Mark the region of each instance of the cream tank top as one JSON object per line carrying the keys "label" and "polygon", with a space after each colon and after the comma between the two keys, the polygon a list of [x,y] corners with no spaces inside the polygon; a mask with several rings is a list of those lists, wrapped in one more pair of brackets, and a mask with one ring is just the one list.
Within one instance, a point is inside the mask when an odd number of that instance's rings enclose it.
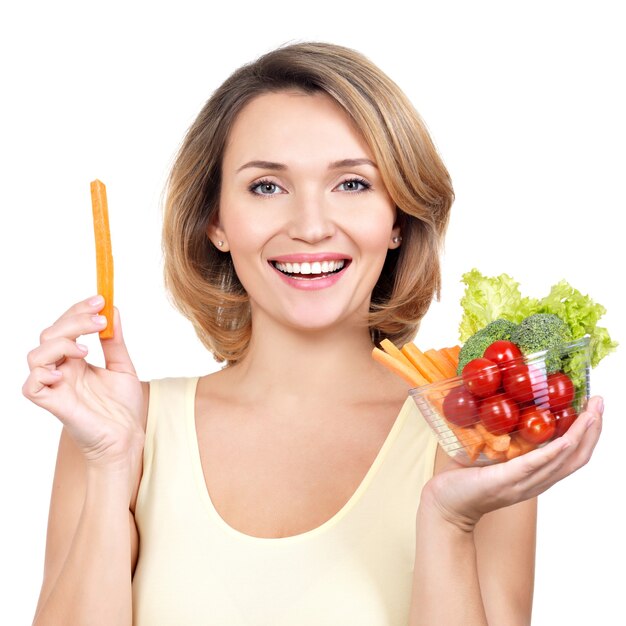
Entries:
{"label": "cream tank top", "polygon": [[203,475],[195,427],[194,407],[197,378],[175,378],[151,381],[143,474],[139,489],[135,514],[140,537],[139,557],[133,583],[133,626],[407,626],[409,613],[415,546],[415,520],[422,486],[432,476],[437,442],[411,398],[407,398],[376,458],[351,499],[331,518],[313,530],[285,538],[256,538],[230,528],[213,506]]}

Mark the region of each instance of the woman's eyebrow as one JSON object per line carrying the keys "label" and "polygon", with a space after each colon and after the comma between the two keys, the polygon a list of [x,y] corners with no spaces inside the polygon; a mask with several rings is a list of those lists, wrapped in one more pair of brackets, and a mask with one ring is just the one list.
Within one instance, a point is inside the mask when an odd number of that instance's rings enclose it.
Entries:
{"label": "woman's eyebrow", "polygon": [[[246,163],[237,169],[237,173],[247,168],[256,168],[280,171],[288,169],[286,165],[281,163],[262,160],[254,160]],[[377,168],[376,164],[371,160],[367,158],[353,158],[351,159],[344,159],[330,163],[328,169],[338,169],[344,167],[350,167],[362,165],[368,165]]]}
{"label": "woman's eyebrow", "polygon": [[367,158],[354,158],[352,159],[345,159],[334,162],[329,165],[329,169],[337,169],[345,167],[350,167],[362,165],[369,165],[377,169],[377,165],[371,160]]}

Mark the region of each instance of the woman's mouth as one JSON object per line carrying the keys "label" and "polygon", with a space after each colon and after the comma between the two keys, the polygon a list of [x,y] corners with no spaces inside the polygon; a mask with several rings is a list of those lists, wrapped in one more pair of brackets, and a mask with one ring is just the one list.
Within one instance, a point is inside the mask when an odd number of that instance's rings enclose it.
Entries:
{"label": "woman's mouth", "polygon": [[305,262],[297,263],[271,261],[271,264],[280,272],[294,279],[309,280],[314,280],[323,278],[341,271],[346,265],[347,259],[341,259],[340,260]]}
{"label": "woman's mouth", "polygon": [[297,255],[301,257],[297,260],[288,257],[280,259],[269,260],[269,263],[284,282],[294,288],[306,290],[318,290],[330,287],[337,283],[350,265],[352,260],[350,258],[342,257],[329,258],[330,255],[318,255],[322,258],[308,258],[304,255]]}

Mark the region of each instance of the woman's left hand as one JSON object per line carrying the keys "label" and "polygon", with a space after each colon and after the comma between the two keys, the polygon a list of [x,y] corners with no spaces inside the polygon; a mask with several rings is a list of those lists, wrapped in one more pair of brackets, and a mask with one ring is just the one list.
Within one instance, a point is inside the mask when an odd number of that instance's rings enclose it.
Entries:
{"label": "woman's left hand", "polygon": [[590,459],[601,432],[602,425],[603,403],[601,397],[594,397],[565,434],[542,447],[505,462],[483,467],[466,468],[454,463],[451,468],[436,474],[426,485],[422,494],[422,506],[433,507],[448,521],[465,530],[471,530],[484,514],[537,496],[562,479],[584,466]]}

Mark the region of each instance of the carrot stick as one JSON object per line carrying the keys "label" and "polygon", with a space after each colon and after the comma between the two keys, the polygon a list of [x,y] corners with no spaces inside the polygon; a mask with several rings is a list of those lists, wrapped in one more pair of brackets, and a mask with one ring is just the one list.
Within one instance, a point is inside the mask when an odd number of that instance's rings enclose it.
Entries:
{"label": "carrot stick", "polygon": [[381,346],[386,353],[402,362],[409,367],[413,368],[413,364],[409,360],[401,351],[400,349],[395,346],[392,341],[385,337],[380,343]]}
{"label": "carrot stick", "polygon": [[401,350],[402,352],[419,372],[430,382],[434,382],[446,378],[441,373],[421,351],[415,344],[410,342],[404,345]]}
{"label": "carrot stick", "polygon": [[456,377],[456,368],[452,367],[448,360],[439,353],[439,351],[432,349],[424,351],[424,355],[431,360],[431,361],[441,372],[444,378],[452,378]]}
{"label": "carrot stick", "polygon": [[496,451],[505,452],[509,447],[511,442],[511,438],[508,434],[498,435],[493,434],[479,422],[475,424],[475,429],[479,432],[489,446]]}
{"label": "carrot stick", "polygon": [[372,357],[391,371],[401,377],[413,387],[417,387],[428,383],[428,381],[414,368],[397,359],[380,349],[375,347],[372,352]]}
{"label": "carrot stick", "polygon": [[97,292],[104,297],[105,304],[101,314],[107,318],[107,327],[98,333],[101,339],[113,338],[113,296],[114,280],[113,261],[108,214],[108,208],[105,185],[100,180],[94,180],[90,184],[96,254],[97,278]]}
{"label": "carrot stick", "polygon": [[505,452],[495,450],[486,444],[482,451],[488,458],[497,461],[501,461],[506,459],[506,455]]}
{"label": "carrot stick", "polygon": [[447,350],[447,348],[442,348],[438,350],[440,355],[444,358],[449,365],[453,367],[455,374],[456,377],[456,371],[458,364],[458,360],[453,357]]}
{"label": "carrot stick", "polygon": [[456,366],[457,364],[458,367],[459,354],[461,349],[462,348],[458,345],[455,346],[442,349],[447,352],[452,358]]}
{"label": "carrot stick", "polygon": [[471,427],[467,428],[456,426],[448,422],[446,422],[459,441],[463,446],[471,461],[474,462],[485,446],[485,441],[477,430]]}
{"label": "carrot stick", "polygon": [[506,451],[506,456],[507,460],[514,458],[521,455],[523,453],[521,448],[516,438],[512,438],[509,447]]}
{"label": "carrot stick", "polygon": [[515,441],[521,450],[521,453],[524,454],[536,448],[535,444],[527,441],[517,433],[512,436],[512,441]]}

